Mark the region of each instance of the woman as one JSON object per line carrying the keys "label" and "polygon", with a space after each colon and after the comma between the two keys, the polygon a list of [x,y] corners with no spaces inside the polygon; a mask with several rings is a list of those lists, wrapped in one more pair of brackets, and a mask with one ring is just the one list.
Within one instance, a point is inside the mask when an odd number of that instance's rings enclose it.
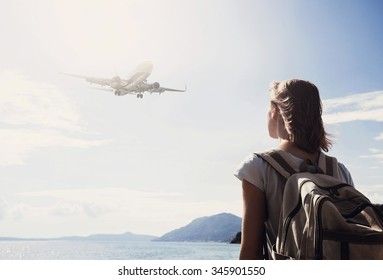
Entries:
{"label": "woman", "polygon": [[[327,152],[331,146],[331,142],[328,138],[322,122],[322,106],[318,89],[315,85],[305,80],[292,79],[281,82],[273,82],[270,87],[270,105],[268,113],[268,128],[270,137],[280,140],[279,149],[288,153],[295,162],[299,164],[308,159],[313,163],[317,163],[321,152]],[[258,155],[252,153],[241,165],[235,175],[242,181],[243,205],[242,239],[240,253],[240,259],[262,259],[264,242],[266,236],[269,249],[276,241],[276,234],[278,230],[279,217],[285,179]],[[337,177],[353,186],[351,175],[343,164],[338,163],[339,173]]]}

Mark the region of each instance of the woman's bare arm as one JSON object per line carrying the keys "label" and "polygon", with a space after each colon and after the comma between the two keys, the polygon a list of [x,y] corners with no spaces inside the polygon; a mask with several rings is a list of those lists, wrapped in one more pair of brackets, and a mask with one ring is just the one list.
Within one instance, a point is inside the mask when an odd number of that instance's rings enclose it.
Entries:
{"label": "woman's bare arm", "polygon": [[264,228],[265,208],[265,202],[264,193],[258,188],[252,184],[245,180],[242,180],[243,206],[242,235],[241,240],[240,259],[263,259]]}

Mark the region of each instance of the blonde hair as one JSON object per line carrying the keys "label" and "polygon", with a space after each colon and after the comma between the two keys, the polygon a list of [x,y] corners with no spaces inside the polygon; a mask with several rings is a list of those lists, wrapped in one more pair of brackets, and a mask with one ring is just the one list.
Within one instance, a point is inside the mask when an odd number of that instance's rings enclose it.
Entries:
{"label": "blonde hair", "polygon": [[317,152],[321,149],[326,152],[330,149],[332,143],[324,129],[322,118],[322,104],[318,89],[314,84],[304,80],[295,79],[291,79],[280,82],[274,82],[270,84],[271,102],[276,105],[284,121],[285,127],[289,135],[289,141],[293,142],[297,147],[307,152],[312,153]]}

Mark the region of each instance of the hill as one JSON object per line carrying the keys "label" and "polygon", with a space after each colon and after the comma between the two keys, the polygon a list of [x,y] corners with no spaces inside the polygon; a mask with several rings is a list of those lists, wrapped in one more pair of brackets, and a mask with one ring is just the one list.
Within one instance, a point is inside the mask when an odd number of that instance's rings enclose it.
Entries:
{"label": "hill", "polygon": [[197,218],[187,225],[178,229],[169,232],[158,238],[152,241],[162,241],[193,242],[230,242],[241,229],[241,218],[232,214],[226,213],[223,213],[215,215],[206,217]]}
{"label": "hill", "polygon": [[60,240],[83,241],[150,241],[157,238],[156,236],[136,234],[128,232],[121,234],[97,234],[86,236],[67,236],[56,238],[22,238],[4,237],[0,237],[0,241],[49,241]]}
{"label": "hill", "polygon": [[130,232],[125,232],[127,233],[119,234],[98,234],[90,235],[86,237],[73,236],[69,237],[64,237],[58,239],[65,240],[81,240],[102,241],[150,241],[156,238],[155,236],[135,234]]}

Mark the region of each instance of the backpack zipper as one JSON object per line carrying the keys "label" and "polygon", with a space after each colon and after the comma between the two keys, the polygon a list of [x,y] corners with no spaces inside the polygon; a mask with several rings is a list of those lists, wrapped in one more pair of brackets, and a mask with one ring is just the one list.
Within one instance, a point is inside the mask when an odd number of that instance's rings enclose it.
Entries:
{"label": "backpack zipper", "polygon": [[302,203],[301,204],[301,199],[299,199],[297,204],[295,207],[286,218],[283,224],[283,228],[285,233],[283,239],[282,238],[282,243],[283,253],[287,252],[286,251],[286,241],[288,233],[290,226],[289,228],[292,219],[297,213],[301,207]]}
{"label": "backpack zipper", "polygon": [[322,240],[323,240],[322,233],[321,221],[322,219],[321,213],[321,209],[325,201],[330,201],[331,199],[327,197],[323,197],[319,200],[318,205],[318,215],[317,224],[316,229],[317,227],[317,232],[316,237],[314,243],[315,259],[323,259],[323,255]]}

